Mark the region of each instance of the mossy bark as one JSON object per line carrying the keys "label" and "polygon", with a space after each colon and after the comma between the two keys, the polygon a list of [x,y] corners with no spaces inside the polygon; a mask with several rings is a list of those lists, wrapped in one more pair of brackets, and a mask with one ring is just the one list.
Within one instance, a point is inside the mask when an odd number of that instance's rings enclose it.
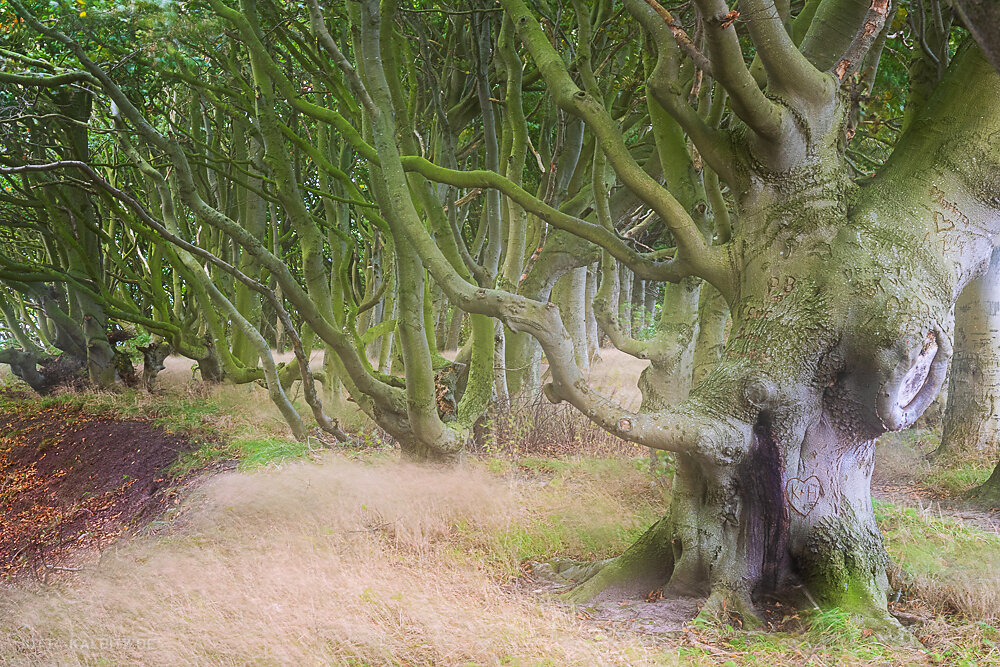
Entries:
{"label": "mossy bark", "polygon": [[[666,590],[707,593],[706,614],[735,609],[751,624],[756,605],[774,599],[801,599],[803,588],[821,605],[839,607],[865,618],[880,633],[893,636],[900,627],[886,612],[886,556],[869,497],[874,445],[879,433],[909,427],[933,400],[942,384],[951,352],[948,313],[967,282],[986,266],[993,248],[986,240],[1000,224],[1000,201],[990,189],[1000,171],[1000,83],[975,50],[963,52],[878,179],[860,188],[852,184],[838,157],[846,100],[833,90],[826,113],[813,115],[802,155],[763,142],[750,148],[747,182],[739,201],[741,215],[730,248],[732,264],[740,267],[731,307],[732,330],[721,359],[679,407],[663,410],[675,419],[696,415],[705,422],[694,447],[678,453],[670,515],[619,560],[612,560],[571,595],[575,600],[594,596],[632,580],[637,558],[652,572],[655,564],[671,563],[659,582]],[[969,80],[990,81],[989,94],[971,109],[956,91]],[[945,158],[931,163],[915,158],[917,153]],[[787,171],[762,169],[759,164],[781,164]]]}

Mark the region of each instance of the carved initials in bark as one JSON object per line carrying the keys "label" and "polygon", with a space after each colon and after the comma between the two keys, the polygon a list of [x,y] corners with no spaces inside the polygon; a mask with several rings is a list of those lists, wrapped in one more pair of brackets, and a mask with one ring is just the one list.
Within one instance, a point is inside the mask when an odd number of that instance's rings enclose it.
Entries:
{"label": "carved initials in bark", "polygon": [[806,516],[815,508],[823,494],[823,487],[818,477],[812,476],[805,479],[793,478],[788,480],[785,491],[787,499],[791,508],[801,515]]}

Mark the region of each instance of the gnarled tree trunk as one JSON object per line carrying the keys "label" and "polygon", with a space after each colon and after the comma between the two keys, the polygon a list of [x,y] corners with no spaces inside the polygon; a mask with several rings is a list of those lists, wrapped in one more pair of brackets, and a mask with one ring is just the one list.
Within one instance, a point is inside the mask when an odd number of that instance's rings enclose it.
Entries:
{"label": "gnarled tree trunk", "polygon": [[[686,403],[655,416],[623,415],[605,426],[627,438],[679,452],[670,514],[631,549],[576,588],[573,597],[587,600],[611,588],[666,584],[669,590],[709,595],[705,612],[729,610],[752,622],[756,602],[795,594],[803,584],[821,604],[857,612],[889,634],[899,625],[886,613],[886,556],[872,510],[870,487],[875,439],[880,433],[907,428],[931,402],[943,382],[951,350],[947,329],[948,312],[968,281],[985,268],[1000,221],[1000,203],[995,188],[1000,166],[1000,82],[975,47],[959,55],[950,72],[879,175],[862,189],[852,185],[839,157],[846,101],[832,89],[824,112],[812,115],[806,149],[787,147],[798,131],[786,125],[783,147],[764,141],[748,146],[756,164],[785,164],[782,173],[748,165],[738,225],[728,260],[739,269],[731,292],[732,332],[721,363],[696,386]],[[969,81],[989,82],[974,106],[957,91]],[[548,394],[585,404],[571,389],[558,383]]]}

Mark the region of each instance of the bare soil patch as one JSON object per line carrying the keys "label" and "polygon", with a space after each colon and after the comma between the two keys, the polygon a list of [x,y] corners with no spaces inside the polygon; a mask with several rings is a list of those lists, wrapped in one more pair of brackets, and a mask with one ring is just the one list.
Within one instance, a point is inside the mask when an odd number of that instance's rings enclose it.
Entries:
{"label": "bare soil patch", "polygon": [[138,419],[123,420],[88,414],[76,408],[58,405],[43,408],[33,405],[0,413],[0,580],[32,572],[45,576],[49,571],[70,570],[84,552],[104,548],[119,535],[139,529],[165,507],[177,503],[177,487],[187,480],[170,478],[166,471],[181,453],[195,447],[190,440]]}

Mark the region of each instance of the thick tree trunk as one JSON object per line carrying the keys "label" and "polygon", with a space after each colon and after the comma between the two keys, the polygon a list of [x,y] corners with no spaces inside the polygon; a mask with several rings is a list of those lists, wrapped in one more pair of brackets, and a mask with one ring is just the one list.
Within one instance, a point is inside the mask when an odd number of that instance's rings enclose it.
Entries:
{"label": "thick tree trunk", "polygon": [[1000,507],[1000,464],[998,464],[988,480],[981,486],[974,491],[974,496],[981,502],[996,507]]}
{"label": "thick tree trunk", "polygon": [[[835,97],[828,114],[811,124],[813,149],[785,175],[770,170],[754,175],[739,201],[741,213],[728,260],[740,268],[731,302],[732,328],[722,360],[677,408],[664,410],[665,447],[679,452],[670,514],[627,553],[601,569],[572,593],[580,600],[635,581],[638,570],[656,573],[668,589],[709,594],[703,613],[736,612],[752,624],[756,604],[775,598],[796,599],[803,586],[819,604],[856,613],[881,634],[900,637],[899,625],[886,611],[886,556],[871,504],[870,486],[875,438],[885,431],[908,428],[932,402],[943,383],[951,351],[947,319],[958,294],[989,260],[993,237],[1000,229],[1000,202],[992,185],[1000,168],[1000,83],[974,48],[958,55],[951,71],[875,180],[857,190],[835,166],[842,131]],[[616,431],[629,438],[644,424],[639,414],[619,418]],[[990,83],[973,105],[958,91],[971,80]],[[750,149],[771,163],[791,158],[763,143]],[[653,430],[644,442],[649,445],[663,430]]]}
{"label": "thick tree trunk", "polygon": [[14,348],[0,350],[0,363],[5,363],[9,365],[13,374],[24,381],[35,391],[39,393],[46,393],[49,389],[49,384],[46,377],[38,368],[39,362],[48,357],[31,352]]}
{"label": "thick tree trunk", "polygon": [[161,341],[153,343],[147,346],[138,348],[143,355],[143,371],[142,380],[144,389],[151,394],[154,390],[158,373],[165,369],[164,362],[167,357],[171,354],[172,348],[170,344]]}

